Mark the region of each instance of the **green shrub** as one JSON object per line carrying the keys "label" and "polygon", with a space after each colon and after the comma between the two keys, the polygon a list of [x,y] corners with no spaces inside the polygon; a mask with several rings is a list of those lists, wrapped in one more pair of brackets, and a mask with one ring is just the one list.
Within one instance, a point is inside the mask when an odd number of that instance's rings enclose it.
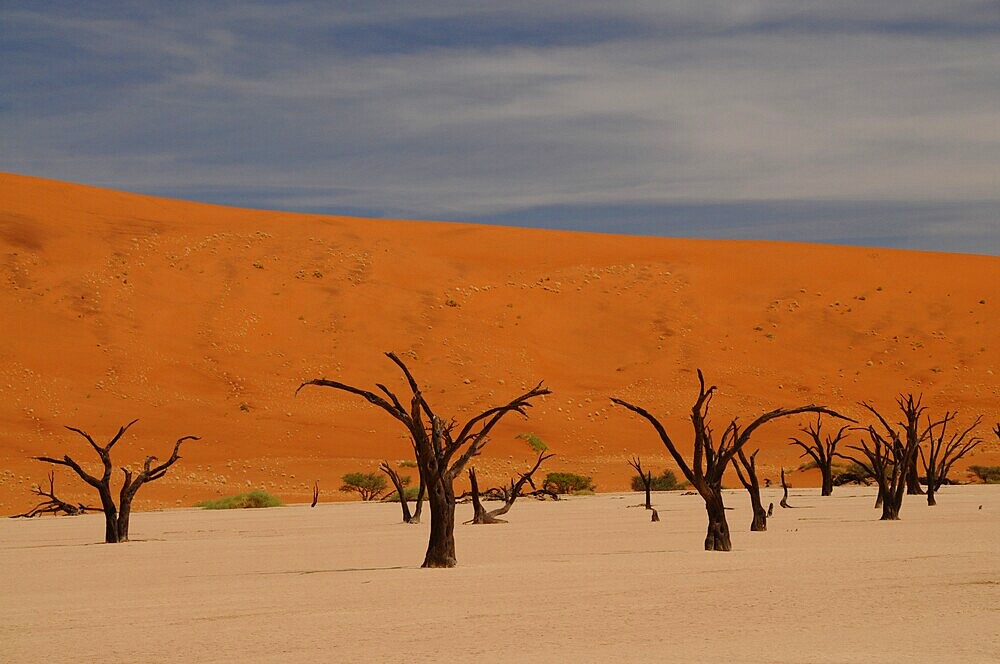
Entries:
{"label": "green shrub", "polygon": [[197,507],[216,510],[221,509],[234,509],[274,507],[284,505],[280,500],[263,489],[256,489],[249,492],[212,500],[207,500],[196,503]]}
{"label": "green shrub", "polygon": [[534,452],[541,453],[548,450],[547,444],[538,436],[532,433],[521,433],[516,435],[516,438],[523,439],[527,442]]}
{"label": "green shrub", "polygon": [[972,465],[967,469],[978,478],[982,482],[988,484],[1000,484],[1000,466],[988,466]]}
{"label": "green shrub", "polygon": [[399,460],[397,463],[399,467],[408,468],[413,468],[417,467],[417,462],[414,460]]}
{"label": "green shrub", "polygon": [[581,492],[588,491],[593,492],[597,488],[593,485],[591,477],[567,472],[551,472],[547,474],[543,483],[543,488],[558,494],[575,494]]}
{"label": "green shrub", "polygon": [[[678,481],[676,476],[671,470],[667,469],[659,476],[653,476],[651,479],[651,491],[666,491],[679,490],[684,488],[685,484]],[[631,486],[633,491],[641,492],[645,491],[645,486],[642,478],[637,474],[632,477]]]}
{"label": "green shrub", "polygon": [[385,493],[387,486],[385,477],[381,473],[369,472],[371,473],[353,472],[342,476],[343,485],[338,490],[342,492],[351,492],[358,493],[361,497],[363,501],[369,501],[376,500]]}

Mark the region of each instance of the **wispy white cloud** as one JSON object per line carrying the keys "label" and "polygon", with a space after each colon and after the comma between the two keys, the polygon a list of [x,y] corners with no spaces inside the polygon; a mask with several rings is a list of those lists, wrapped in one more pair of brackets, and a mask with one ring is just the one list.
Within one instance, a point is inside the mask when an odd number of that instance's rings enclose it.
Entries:
{"label": "wispy white cloud", "polygon": [[[437,3],[183,3],[162,9],[22,3],[4,5],[0,55],[9,65],[0,70],[0,169],[138,190],[239,204],[428,218],[498,220],[546,225],[537,215],[569,209],[597,224],[580,206],[609,215],[639,206],[644,222],[609,218],[595,229],[667,234],[679,231],[664,219],[689,203],[702,213],[684,216],[694,228],[689,234],[731,235],[709,216],[734,203],[774,211],[774,220],[725,226],[748,236],[852,241],[858,205],[868,205],[868,224],[881,209],[889,235],[872,233],[871,243],[1000,252],[1000,13],[993,2],[693,2]],[[841,222],[825,217],[822,233],[802,215],[781,215],[781,203],[810,204],[825,215],[840,209]],[[904,202],[939,216],[906,222],[885,211]]]}

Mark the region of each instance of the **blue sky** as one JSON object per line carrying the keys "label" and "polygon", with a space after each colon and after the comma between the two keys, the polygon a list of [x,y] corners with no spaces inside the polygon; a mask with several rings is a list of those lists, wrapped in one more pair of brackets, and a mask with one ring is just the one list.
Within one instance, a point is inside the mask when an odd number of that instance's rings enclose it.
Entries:
{"label": "blue sky", "polygon": [[958,0],[814,1],[810,0],[555,2],[196,2],[143,3],[6,2],[0,11],[0,169],[151,194],[241,206],[367,216],[449,220],[680,237],[779,239],[1000,254],[1000,2]]}

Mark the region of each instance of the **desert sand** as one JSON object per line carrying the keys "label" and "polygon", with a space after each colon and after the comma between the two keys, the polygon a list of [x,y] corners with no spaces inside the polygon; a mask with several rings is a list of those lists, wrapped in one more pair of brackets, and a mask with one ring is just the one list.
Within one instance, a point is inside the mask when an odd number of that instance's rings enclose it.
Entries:
{"label": "desert sand", "polygon": [[[199,435],[170,474],[140,492],[135,509],[191,505],[198,500],[262,486],[288,501],[306,501],[317,479],[325,501],[348,499],[336,491],[342,474],[411,455],[399,425],[358,398],[315,387],[293,396],[302,380],[325,376],[372,389],[377,381],[400,387],[400,376],[381,353],[392,350],[406,359],[440,413],[462,417],[508,399],[542,379],[553,391],[524,421],[512,418],[500,425],[476,466],[484,483],[505,481],[532,456],[517,433],[536,432],[559,455],[543,468],[592,474],[600,491],[626,490],[631,472],[624,459],[638,453],[655,472],[672,464],[649,426],[608,402],[614,394],[659,414],[682,448],[690,449],[688,412],[697,392],[696,368],[720,388],[711,413],[719,431],[735,415],[746,421],[771,408],[817,402],[858,418],[862,398],[888,411],[899,392],[921,393],[935,415],[958,409],[964,422],[982,413],[987,442],[954,472],[961,480],[966,463],[997,464],[1000,451],[987,426],[1000,419],[1000,317],[1000,257],[784,243],[678,240],[244,210],[156,198],[10,174],[0,174],[0,327],[0,514],[21,511],[34,504],[29,486],[44,481],[47,468],[29,457],[69,453],[81,461],[92,458],[85,441],[62,427],[82,427],[103,442],[133,417],[141,420],[117,449],[116,464],[136,463],[150,453],[164,458],[180,435]],[[776,479],[780,465],[793,470],[802,462],[786,440],[806,418],[771,424],[756,435],[761,475]],[[92,500],[85,486],[60,472],[56,490],[67,499]],[[817,485],[816,471],[792,472],[793,486]]]}
{"label": "desert sand", "polygon": [[[899,522],[879,522],[871,488],[840,487],[827,499],[815,489],[793,490],[790,510],[777,509],[766,533],[748,533],[750,514],[746,492],[727,491],[734,552],[700,551],[706,522],[700,497],[675,493],[653,495],[662,522],[651,523],[638,494],[606,494],[554,502],[517,501],[506,524],[456,527],[459,567],[445,570],[419,570],[429,526],[400,524],[398,505],[353,503],[217,512],[180,509],[134,514],[131,543],[99,545],[103,531],[102,515],[0,522],[0,635],[5,661],[282,662],[476,661],[601,662],[996,662],[1000,654],[1000,486],[945,487],[932,509],[919,496],[906,499]],[[470,505],[459,505],[459,517],[471,517]],[[765,504],[780,494],[765,490]]]}

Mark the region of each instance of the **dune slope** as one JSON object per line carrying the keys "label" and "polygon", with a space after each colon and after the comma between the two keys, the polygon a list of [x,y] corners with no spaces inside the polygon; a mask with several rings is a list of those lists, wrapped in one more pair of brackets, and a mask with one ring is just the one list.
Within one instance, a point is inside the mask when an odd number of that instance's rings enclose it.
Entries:
{"label": "dune slope", "polygon": [[[772,407],[820,403],[860,417],[857,401],[867,398],[889,411],[898,392],[920,392],[935,413],[958,409],[964,420],[983,413],[986,423],[1000,419],[997,342],[1000,260],[993,257],[787,243],[672,240],[426,222],[392,221],[246,210],[176,201],[0,173],[0,321],[0,510],[9,513],[34,503],[27,490],[48,471],[31,455],[70,453],[82,461],[92,456],[84,440],[62,428],[71,424],[106,440],[122,423],[140,418],[118,451],[121,464],[168,453],[174,438],[197,434],[171,475],[142,490],[136,508],[181,504],[262,484],[289,501],[306,500],[316,479],[328,500],[336,497],[340,474],[409,456],[402,427],[358,398],[326,389],[294,390],[305,378],[328,377],[369,388],[379,381],[403,390],[397,370],[381,353],[392,349],[406,359],[440,413],[464,417],[544,380],[555,392],[532,410],[530,421],[511,419],[501,425],[476,467],[487,480],[500,481],[525,464],[532,453],[515,434],[535,431],[558,454],[549,467],[591,474],[601,490],[622,490],[628,483],[627,455],[640,453],[655,470],[670,464],[651,428],[607,400],[618,395],[657,412],[681,446],[691,445],[687,413],[696,393],[696,368],[718,387],[712,418],[719,433],[733,415],[745,421]],[[805,418],[763,428],[757,437],[764,476],[801,463],[786,441]],[[68,497],[88,495],[78,483],[60,472],[56,486]],[[990,439],[972,463],[998,462],[998,445]],[[798,487],[816,483],[814,473],[793,473]]]}

